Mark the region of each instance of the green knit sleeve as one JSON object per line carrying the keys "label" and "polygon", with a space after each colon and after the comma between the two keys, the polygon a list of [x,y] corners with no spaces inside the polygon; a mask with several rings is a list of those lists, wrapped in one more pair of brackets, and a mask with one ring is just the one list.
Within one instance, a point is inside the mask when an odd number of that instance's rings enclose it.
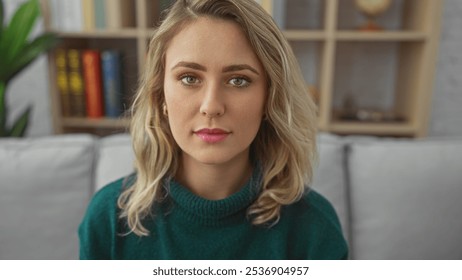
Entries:
{"label": "green knit sleeve", "polygon": [[316,241],[313,243],[317,244],[311,248],[312,250],[310,253],[312,259],[330,259],[328,260],[348,259],[348,245],[344,237],[340,223],[336,212],[331,203],[320,194],[312,190],[306,198],[310,206],[310,212],[311,220],[313,220],[316,225]]}
{"label": "green knit sleeve", "polygon": [[344,259],[348,259],[348,246],[343,234],[337,214],[330,202],[320,194],[311,189],[299,202],[294,205],[290,206],[284,216],[290,221],[293,234],[291,235],[290,242],[291,253],[290,258],[295,259],[335,260]]}
{"label": "green knit sleeve", "polygon": [[114,247],[117,230],[117,199],[120,193],[123,180],[121,179],[110,184],[104,187],[94,195],[90,202],[85,215],[79,227],[78,231],[80,246],[80,259],[84,260],[85,259],[110,259],[114,258]]}

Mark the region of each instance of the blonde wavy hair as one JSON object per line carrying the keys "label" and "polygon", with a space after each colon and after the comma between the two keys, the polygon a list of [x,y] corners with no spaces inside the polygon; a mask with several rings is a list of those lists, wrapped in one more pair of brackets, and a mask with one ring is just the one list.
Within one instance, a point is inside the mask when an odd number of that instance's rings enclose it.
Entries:
{"label": "blonde wavy hair", "polygon": [[255,201],[247,210],[248,216],[254,225],[272,225],[278,222],[282,206],[293,203],[301,198],[312,178],[312,165],[316,157],[316,108],[311,99],[295,57],[287,41],[272,19],[256,1],[242,0],[177,0],[168,12],[151,39],[144,72],[131,109],[131,117],[130,130],[135,157],[136,176],[130,186],[124,190],[118,200],[118,205],[121,209],[120,218],[126,218],[130,231],[140,236],[150,234],[142,224],[143,219],[152,214],[152,206],[167,196],[167,192],[163,185],[165,178],[173,177],[178,169],[181,150],[176,143],[170,130],[167,118],[163,113],[164,95],[163,85],[164,81],[165,53],[170,41],[182,28],[200,17],[218,18],[233,21],[239,24],[265,69],[268,82],[268,93],[265,108],[265,118],[251,146],[251,155],[261,166],[262,173],[261,192]]}

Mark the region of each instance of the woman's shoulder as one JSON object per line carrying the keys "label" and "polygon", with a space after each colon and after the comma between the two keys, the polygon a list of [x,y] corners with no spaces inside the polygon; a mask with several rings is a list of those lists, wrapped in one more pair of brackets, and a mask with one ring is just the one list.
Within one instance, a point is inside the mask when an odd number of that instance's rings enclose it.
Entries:
{"label": "woman's shoulder", "polygon": [[123,190],[130,182],[130,176],[119,179],[108,184],[96,192],[92,198],[78,230],[80,242],[80,259],[111,259],[110,255],[113,238],[118,231],[118,223],[119,209],[117,203],[118,198]]}
{"label": "woman's shoulder", "polygon": [[95,193],[92,198],[92,201],[97,201],[102,202],[110,200],[112,200],[120,195],[123,184],[123,182],[127,179],[123,178],[120,178],[116,180],[112,182],[111,182],[104,186],[96,192]]}
{"label": "woman's shoulder", "polygon": [[292,242],[297,245],[294,250],[295,254],[301,258],[320,259],[345,259],[348,255],[348,246],[343,234],[342,229],[336,211],[330,202],[322,195],[314,190],[310,189],[300,200],[295,203],[285,207],[281,216],[281,220],[286,219],[286,226],[290,227],[291,237]]}
{"label": "woman's shoulder", "polygon": [[316,191],[312,189],[310,189],[303,197],[302,201],[312,210],[310,211],[315,211],[323,214],[327,217],[333,217],[337,218],[337,215],[335,210],[331,202],[322,195]]}
{"label": "woman's shoulder", "polygon": [[81,225],[81,230],[86,228],[91,229],[92,227],[99,228],[107,226],[111,227],[117,223],[119,213],[119,209],[117,201],[124,188],[127,186],[127,181],[131,178],[130,177],[124,177],[107,184],[96,192],[91,199],[88,206]]}
{"label": "woman's shoulder", "polygon": [[97,191],[93,196],[91,200],[89,205],[88,210],[94,212],[101,212],[116,211],[117,207],[117,201],[119,197],[122,192],[131,182],[134,175],[129,176],[120,178],[114,181],[109,183]]}
{"label": "woman's shoulder", "polygon": [[335,210],[332,204],[322,195],[313,189],[309,189],[303,196],[299,201],[289,206],[292,212],[296,212],[297,214],[303,216],[300,218],[306,218],[305,220],[310,222],[310,224],[315,223],[327,223],[333,226],[340,227],[339,219]]}

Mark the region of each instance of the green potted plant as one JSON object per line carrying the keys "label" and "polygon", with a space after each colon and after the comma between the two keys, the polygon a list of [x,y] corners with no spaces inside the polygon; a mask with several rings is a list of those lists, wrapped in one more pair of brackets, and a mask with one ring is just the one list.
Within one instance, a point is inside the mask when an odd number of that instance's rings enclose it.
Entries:
{"label": "green potted plant", "polygon": [[8,83],[19,73],[37,58],[39,55],[55,46],[58,40],[54,34],[50,33],[45,33],[29,41],[29,36],[40,14],[40,6],[38,0],[29,0],[19,6],[8,23],[5,22],[4,7],[3,0],[0,0],[0,137],[19,137],[23,136],[28,125],[31,109],[30,104],[23,113],[9,127],[7,122],[8,112],[5,95]]}

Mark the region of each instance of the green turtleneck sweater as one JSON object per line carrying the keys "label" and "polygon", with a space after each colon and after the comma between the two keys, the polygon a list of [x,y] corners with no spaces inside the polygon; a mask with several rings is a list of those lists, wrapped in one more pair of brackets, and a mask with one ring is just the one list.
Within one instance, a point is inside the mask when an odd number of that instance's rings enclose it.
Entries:
{"label": "green turtleneck sweater", "polygon": [[123,187],[123,180],[121,179],[108,185],[96,193],[92,199],[79,229],[80,259],[343,259],[347,258],[348,249],[335,212],[330,203],[318,193],[311,190],[299,201],[291,205],[282,207],[280,219],[276,225],[269,227],[252,225],[246,217],[246,209],[255,199],[258,193],[259,181],[255,173],[240,191],[222,200],[211,201],[197,196],[175,181],[169,183],[169,199],[155,207],[155,215],[143,221],[143,225],[151,232],[148,237],[140,237],[132,233],[124,236],[128,231],[125,221],[118,219],[117,200]]}

